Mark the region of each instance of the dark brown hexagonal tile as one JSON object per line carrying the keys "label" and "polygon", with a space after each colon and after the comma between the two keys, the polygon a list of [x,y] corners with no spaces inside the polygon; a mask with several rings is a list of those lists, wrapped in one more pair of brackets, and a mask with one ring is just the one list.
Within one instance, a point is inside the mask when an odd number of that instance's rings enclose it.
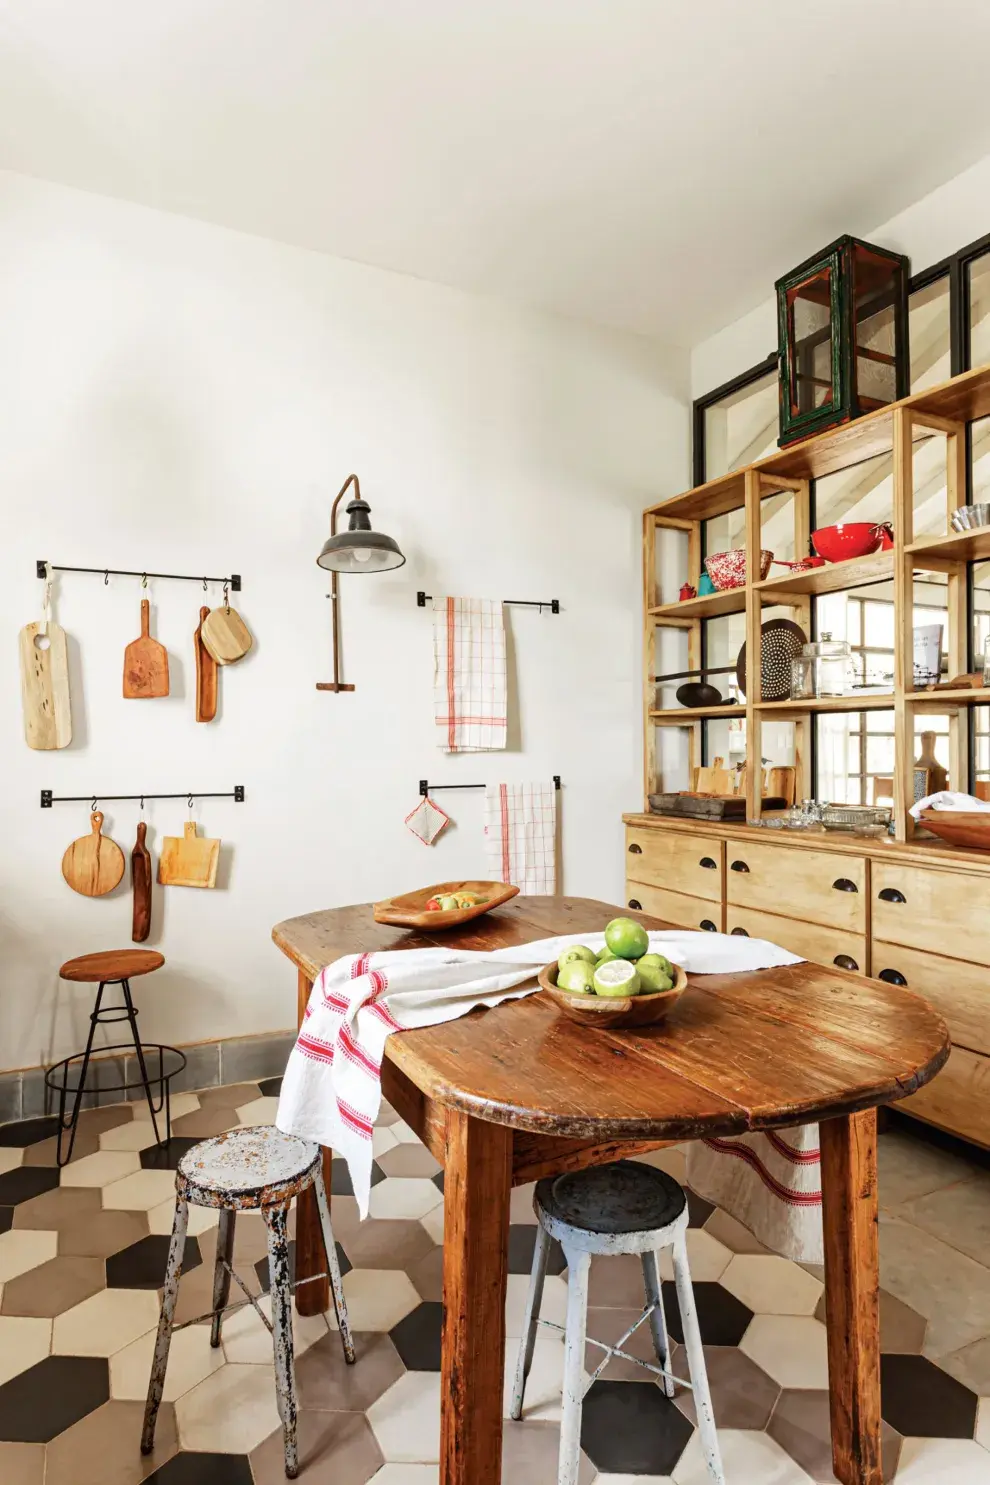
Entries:
{"label": "dark brown hexagonal tile", "polygon": [[[298,1415],[298,1442],[301,1478],[309,1485],[365,1485],[377,1473],[385,1460],[367,1420],[361,1413],[338,1411],[303,1411]],[[255,1485],[283,1485],[285,1478],[283,1434],[281,1428],[252,1451],[249,1457]]]}
{"label": "dark brown hexagonal tile", "polygon": [[25,1147],[45,1140],[58,1133],[58,1120],[54,1115],[15,1121],[0,1125],[0,1147]]}
{"label": "dark brown hexagonal tile", "polygon": [[147,1213],[100,1209],[82,1216],[76,1222],[68,1223],[59,1231],[59,1256],[73,1256],[105,1258],[130,1246],[149,1234]]}
{"label": "dark brown hexagonal tile", "polygon": [[20,1204],[14,1210],[13,1226],[18,1229],[53,1230],[60,1233],[74,1226],[94,1213],[100,1211],[102,1206],[100,1189],[92,1187],[59,1187]]}
{"label": "dark brown hexagonal tile", "polygon": [[[163,1285],[171,1238],[158,1234],[145,1236],[106,1259],[106,1283],[108,1288],[160,1289]],[[182,1269],[184,1274],[190,1272],[200,1265],[202,1260],[197,1238],[187,1236],[184,1248]]]}
{"label": "dark brown hexagonal tile", "polygon": [[400,1321],[390,1332],[391,1340],[408,1371],[439,1371],[441,1363],[441,1333],[443,1305],[439,1302],[423,1302]]}
{"label": "dark brown hexagonal tile", "polygon": [[0,1176],[0,1206],[17,1206],[59,1187],[59,1170],[42,1167],[27,1167],[21,1166]]}
{"label": "dark brown hexagonal tile", "polygon": [[104,1265],[98,1258],[58,1256],[9,1281],[4,1285],[0,1310],[2,1314],[45,1318],[57,1316],[106,1287]]}
{"label": "dark brown hexagonal tile", "polygon": [[183,1451],[175,1454],[147,1478],[147,1485],[255,1485],[247,1455],[206,1453]]}
{"label": "dark brown hexagonal tile", "polygon": [[0,1207],[0,1234],[10,1230],[13,1223],[14,1214],[16,1209],[12,1207]]}
{"label": "dark brown hexagonal tile", "polygon": [[[737,1346],[753,1317],[752,1311],[721,1285],[713,1282],[695,1282],[693,1288],[700,1332],[704,1346]],[[673,1340],[683,1344],[683,1333],[675,1286],[672,1281],[663,1281],[662,1290],[668,1333]]]}
{"label": "dark brown hexagonal tile", "polygon": [[172,1137],[160,1144],[146,1147],[139,1152],[142,1169],[175,1170],[183,1156],[196,1146],[201,1141],[193,1136],[180,1136],[174,1133]]}
{"label": "dark brown hexagonal tile", "polygon": [[[814,1481],[833,1482],[829,1393],[824,1390],[785,1390],[780,1395],[767,1429],[768,1433]],[[883,1479],[888,1482],[894,1478],[902,1442],[901,1436],[885,1422],[882,1427],[882,1449]],[[722,1425],[716,1405],[716,1421]]]}
{"label": "dark brown hexagonal tile", "polygon": [[263,1097],[276,1097],[280,1095],[283,1078],[282,1074],[274,1077],[263,1079],[259,1081],[259,1091]]}
{"label": "dark brown hexagonal tile", "polygon": [[655,1387],[644,1387],[637,1384],[599,1380],[592,1385],[584,1399],[581,1436],[582,1447],[601,1473],[669,1475],[678,1462],[694,1430],[681,1411]]}
{"label": "dark brown hexagonal tile", "polygon": [[39,1443],[51,1440],[106,1403],[109,1397],[109,1364],[105,1358],[50,1356],[0,1386],[0,1440]]}
{"label": "dark brown hexagonal tile", "polygon": [[[515,1274],[530,1274],[532,1267],[538,1228],[530,1224],[511,1224],[509,1232],[508,1257],[508,1272]],[[563,1272],[566,1267],[566,1260],[559,1243],[555,1239],[551,1241],[547,1270],[549,1274],[557,1275]]]}
{"label": "dark brown hexagonal tile", "polygon": [[[780,1386],[736,1346],[704,1346],[704,1353],[715,1418],[718,1428],[762,1430],[766,1428],[780,1393]],[[698,1423],[693,1394],[685,1389],[679,1389],[675,1401],[680,1409],[693,1425]],[[672,1355],[672,1369],[676,1375],[688,1380],[691,1375],[684,1346],[675,1345]]]}
{"label": "dark brown hexagonal tile", "polygon": [[925,1357],[916,1355],[884,1354],[881,1358],[881,1410],[883,1418],[901,1434],[914,1437],[969,1438],[974,1437],[978,1400],[977,1395]]}
{"label": "dark brown hexagonal tile", "polygon": [[349,1366],[344,1359],[339,1333],[328,1333],[296,1359],[296,1379],[298,1404],[301,1409],[358,1412],[365,1412],[403,1375],[405,1368],[389,1336],[379,1333],[357,1332],[354,1337],[357,1363]]}
{"label": "dark brown hexagonal tile", "polygon": [[174,1406],[163,1402],[158,1415],[153,1453],[148,1456],[141,1455],[139,1444],[144,1408],[143,1403],[132,1401],[109,1401],[102,1407],[86,1416],[47,1446],[46,1485],[138,1485],[174,1455],[178,1447]]}
{"label": "dark brown hexagonal tile", "polygon": [[[346,1161],[341,1158],[332,1159],[330,1195],[335,1196],[342,1196],[353,1197],[353,1188],[349,1171]],[[386,1179],[385,1174],[377,1160],[372,1160],[370,1184],[372,1188]]]}

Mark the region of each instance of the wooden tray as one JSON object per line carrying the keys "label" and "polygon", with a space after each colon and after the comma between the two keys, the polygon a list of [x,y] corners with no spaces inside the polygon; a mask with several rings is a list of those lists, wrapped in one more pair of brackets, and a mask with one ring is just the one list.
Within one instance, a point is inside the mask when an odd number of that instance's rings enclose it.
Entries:
{"label": "wooden tray", "polygon": [[572,1019],[594,1029],[622,1030],[639,1028],[659,1022],[669,1013],[688,985],[687,975],[681,966],[675,965],[675,981],[671,990],[622,998],[609,998],[560,990],[557,984],[558,964],[554,962],[547,965],[539,972],[538,979],[541,988],[549,994],[561,1011]]}
{"label": "wooden tray", "polygon": [[[467,880],[440,883],[378,902],[373,905],[374,922],[402,927],[443,929],[455,927],[471,920],[508,901],[519,893],[519,887],[499,882]],[[433,896],[451,894],[458,891],[470,891],[486,897],[486,901],[467,908],[447,911],[427,910],[425,905]]]}
{"label": "wooden tray", "polygon": [[919,823],[938,837],[955,846],[966,849],[990,851],[990,812],[972,812],[941,810],[925,810],[919,818]]}

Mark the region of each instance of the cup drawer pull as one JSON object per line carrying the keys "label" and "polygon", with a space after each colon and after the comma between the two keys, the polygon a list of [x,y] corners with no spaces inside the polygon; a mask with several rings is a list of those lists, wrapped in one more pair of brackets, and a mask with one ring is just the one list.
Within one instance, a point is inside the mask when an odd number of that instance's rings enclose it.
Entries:
{"label": "cup drawer pull", "polygon": [[641,902],[635,899],[630,899],[627,905],[630,909],[637,910],[642,910],[642,906]]}
{"label": "cup drawer pull", "polygon": [[849,879],[840,877],[832,883],[832,888],[838,891],[848,893],[858,893],[858,887],[854,882]]}
{"label": "cup drawer pull", "polygon": [[703,869],[716,869],[716,864],[715,860],[708,856],[701,858],[699,864]]}
{"label": "cup drawer pull", "polygon": [[889,983],[899,986],[906,987],[908,983],[905,976],[893,969],[885,969],[880,971],[877,977]]}
{"label": "cup drawer pull", "polygon": [[633,843],[628,846],[628,852],[632,854],[642,854],[642,848],[638,843]]}
{"label": "cup drawer pull", "polygon": [[886,902],[902,904],[906,902],[906,897],[899,889],[887,887],[881,890],[878,895],[880,900]]}
{"label": "cup drawer pull", "polygon": [[709,919],[704,919],[699,924],[700,928],[705,931],[717,932],[716,924]]}
{"label": "cup drawer pull", "polygon": [[735,872],[749,873],[750,869],[744,861],[736,860],[731,863],[730,869]]}
{"label": "cup drawer pull", "polygon": [[748,931],[741,927],[736,926],[731,931],[731,936],[749,936]]}
{"label": "cup drawer pull", "polygon": [[859,965],[852,957],[846,954],[839,954],[832,960],[836,966],[845,970],[854,972],[859,970]]}

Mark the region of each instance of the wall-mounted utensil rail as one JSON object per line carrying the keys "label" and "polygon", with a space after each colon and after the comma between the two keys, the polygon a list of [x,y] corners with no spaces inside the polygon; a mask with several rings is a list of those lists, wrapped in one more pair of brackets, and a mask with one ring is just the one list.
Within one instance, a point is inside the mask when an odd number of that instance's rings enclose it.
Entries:
{"label": "wall-mounted utensil rail", "polygon": [[223,792],[207,791],[183,791],[176,793],[154,793],[150,792],[126,795],[111,795],[91,793],[80,796],[55,796],[51,790],[40,790],[40,808],[51,808],[54,803],[67,802],[89,802],[94,811],[97,806],[97,802],[138,801],[143,805],[146,800],[186,799],[191,809],[194,799],[221,798],[232,799],[236,802],[245,802],[245,786],[236,786],[232,791]]}
{"label": "wall-mounted utensil rail", "polygon": [[147,571],[60,565],[48,563],[44,560],[36,560],[36,574],[39,579],[44,579],[49,572],[69,572],[101,575],[107,583],[110,576],[134,576],[145,580],[149,578],[198,582],[203,584],[204,591],[210,583],[229,587],[233,591],[241,591],[241,574],[231,574],[226,577],[213,577],[200,574],[178,574]]}
{"label": "wall-mounted utensil rail", "polygon": [[[558,599],[550,600],[502,600],[503,604],[509,606],[525,606],[536,607],[540,610],[547,608],[554,614],[560,614],[560,604]],[[424,608],[428,601],[432,601],[432,596],[419,589],[417,593],[417,606]]]}
{"label": "wall-mounted utensil rail", "polygon": [[[419,784],[419,793],[423,796],[436,791],[461,789],[468,790],[481,790],[488,787],[484,784],[457,784],[439,785],[431,784],[425,779],[420,779]],[[555,790],[559,791],[561,787],[561,777],[557,775],[552,775]]]}

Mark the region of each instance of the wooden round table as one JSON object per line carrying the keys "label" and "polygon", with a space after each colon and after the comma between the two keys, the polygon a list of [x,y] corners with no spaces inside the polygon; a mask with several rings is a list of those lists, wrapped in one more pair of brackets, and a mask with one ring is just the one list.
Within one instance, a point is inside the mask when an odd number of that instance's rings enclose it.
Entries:
{"label": "wooden round table", "polygon": [[[804,961],[798,965],[751,973],[697,976],[663,1025],[634,1032],[593,1032],[568,1019],[542,993],[388,1039],[382,1073],[383,1093],[445,1167],[441,1485],[496,1485],[500,1483],[505,1300],[510,1191],[514,1184],[694,1138],[732,1135],[820,1121],[829,1372],[834,1470],[842,1485],[881,1485],[880,1437],[876,1108],[909,1095],[936,1074],[949,1054],[947,1027],[925,1000],[901,988]],[[622,909],[582,898],[520,898],[452,933],[412,933],[373,923],[370,903],[309,915],[277,925],[272,937],[298,968],[300,1017],[319,969],[344,953],[445,945],[477,950],[500,948],[558,934],[599,931]],[[298,1277],[320,1272],[322,1254],[314,1212],[302,1205],[298,1217]],[[299,1295],[309,1314],[328,1307],[326,1286],[310,1282]],[[648,928],[671,926],[637,912]]]}

